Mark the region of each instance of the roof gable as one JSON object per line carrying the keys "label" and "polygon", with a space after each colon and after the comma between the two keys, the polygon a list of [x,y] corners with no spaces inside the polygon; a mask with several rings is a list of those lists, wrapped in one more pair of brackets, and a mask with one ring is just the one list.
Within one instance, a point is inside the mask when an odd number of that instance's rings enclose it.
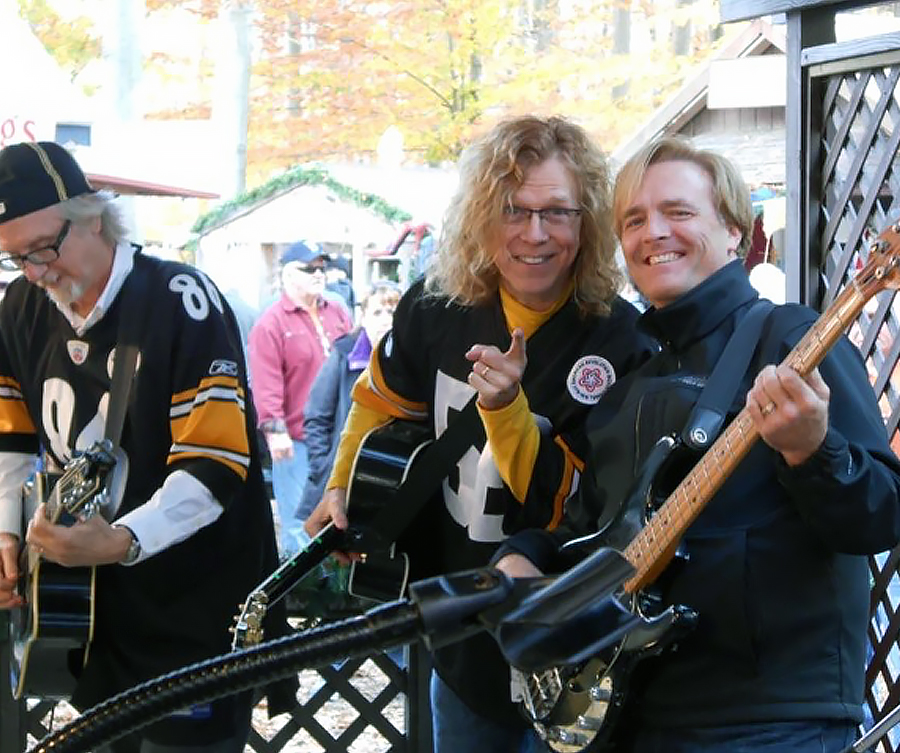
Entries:
{"label": "roof gable", "polygon": [[665,133],[678,133],[707,106],[710,87],[711,70],[715,62],[758,56],[774,52],[784,54],[786,50],[786,39],[783,29],[759,18],[748,25],[727,42],[719,51],[703,64],[696,74],[689,78],[667,103],[660,107],[635,134],[619,145],[612,153],[612,159],[617,164],[623,164],[642,146]]}
{"label": "roof gable", "polygon": [[411,215],[374,194],[359,191],[336,180],[325,169],[296,166],[257,187],[221,204],[209,212],[199,217],[192,228],[192,232],[201,237],[285,195],[302,186],[322,186],[342,200],[369,211],[390,223],[398,223],[411,220]]}

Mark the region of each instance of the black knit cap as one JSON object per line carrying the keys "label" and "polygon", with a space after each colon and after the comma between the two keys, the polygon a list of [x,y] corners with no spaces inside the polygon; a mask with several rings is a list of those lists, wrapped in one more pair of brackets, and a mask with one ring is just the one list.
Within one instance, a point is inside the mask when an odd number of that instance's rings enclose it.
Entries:
{"label": "black knit cap", "polygon": [[93,192],[83,172],[71,154],[64,147],[52,142],[24,142],[11,145],[0,150],[0,224],[56,204],[82,194]]}

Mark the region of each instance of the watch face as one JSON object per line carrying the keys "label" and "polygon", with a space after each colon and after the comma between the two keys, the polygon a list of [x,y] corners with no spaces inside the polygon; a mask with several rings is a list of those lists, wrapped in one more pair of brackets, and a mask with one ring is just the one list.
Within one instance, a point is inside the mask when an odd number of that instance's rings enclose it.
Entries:
{"label": "watch face", "polygon": [[137,560],[141,553],[141,547],[139,542],[132,533],[133,537],[126,556],[126,562],[131,563]]}

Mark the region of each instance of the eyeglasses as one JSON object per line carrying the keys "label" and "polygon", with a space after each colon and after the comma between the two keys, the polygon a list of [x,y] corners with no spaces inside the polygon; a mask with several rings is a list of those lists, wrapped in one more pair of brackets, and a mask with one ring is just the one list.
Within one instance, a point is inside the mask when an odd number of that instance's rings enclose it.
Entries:
{"label": "eyeglasses", "polygon": [[297,266],[297,269],[305,273],[309,274],[313,274],[317,272],[325,273],[325,269],[323,265],[319,265],[309,264],[310,265]]}
{"label": "eyeglasses", "polygon": [[66,219],[54,242],[44,247],[36,249],[24,254],[0,253],[0,269],[7,271],[19,271],[24,270],[26,262],[34,266],[49,264],[60,256],[60,248],[66,238],[72,222]]}
{"label": "eyeglasses", "polygon": [[581,215],[582,210],[578,208],[558,207],[550,207],[535,209],[513,205],[504,207],[504,222],[509,225],[519,225],[530,224],[533,215],[537,215],[541,222],[550,226],[561,226],[568,225]]}

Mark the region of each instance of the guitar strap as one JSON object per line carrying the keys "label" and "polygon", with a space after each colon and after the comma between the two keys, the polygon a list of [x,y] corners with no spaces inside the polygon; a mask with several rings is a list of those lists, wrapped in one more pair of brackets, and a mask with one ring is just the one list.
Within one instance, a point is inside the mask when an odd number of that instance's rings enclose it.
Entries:
{"label": "guitar strap", "polygon": [[374,516],[371,523],[371,532],[385,548],[397,541],[441,485],[480,432],[484,432],[476,407],[477,393],[469,401],[456,418],[439,437],[426,447],[419,459],[413,463],[402,483],[395,493],[391,504],[387,505]]}
{"label": "guitar strap", "polygon": [[694,450],[703,451],[715,440],[722,428],[727,411],[735,397],[737,389],[746,373],[767,319],[775,305],[766,299],[758,299],[741,321],[729,340],[689,417],[682,434],[681,440]]}
{"label": "guitar strap", "polygon": [[117,342],[114,358],[108,409],[105,427],[105,437],[111,441],[115,450],[119,447],[132,384],[137,365],[144,320],[146,319],[148,285],[146,279],[137,270],[138,257],[142,247],[135,245],[134,263],[119,292],[119,318]]}

